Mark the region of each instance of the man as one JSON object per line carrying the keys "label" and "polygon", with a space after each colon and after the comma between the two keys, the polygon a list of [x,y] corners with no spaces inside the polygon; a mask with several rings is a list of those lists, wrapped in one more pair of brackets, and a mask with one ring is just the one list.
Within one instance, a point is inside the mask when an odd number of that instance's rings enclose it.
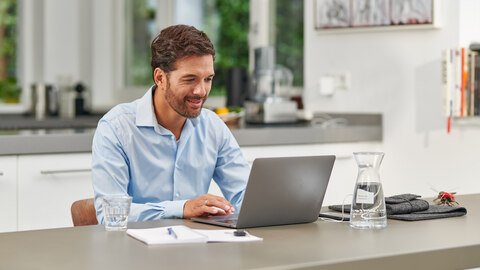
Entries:
{"label": "man", "polygon": [[[127,194],[133,197],[129,221],[140,221],[167,218],[188,218],[207,215],[228,215],[238,210],[241,204],[250,168],[244,158],[236,141],[230,131],[219,117],[212,112],[202,107],[210,91],[214,74],[213,64],[215,53],[214,47],[205,33],[190,26],[176,25],[164,29],[151,43],[151,63],[155,85],[151,87],[143,97],[131,103],[117,105],[100,120],[93,140],[92,151],[92,177],[98,221],[103,224],[102,197],[111,194]],[[219,186],[225,198],[207,194],[212,177]]]}

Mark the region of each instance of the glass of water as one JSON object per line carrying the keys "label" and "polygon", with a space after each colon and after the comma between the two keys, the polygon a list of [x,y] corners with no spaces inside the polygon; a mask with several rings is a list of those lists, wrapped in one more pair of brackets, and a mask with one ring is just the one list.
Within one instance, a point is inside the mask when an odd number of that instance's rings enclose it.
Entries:
{"label": "glass of water", "polygon": [[128,216],[130,211],[131,201],[132,203],[132,197],[124,195],[109,195],[104,197],[102,201],[104,217],[105,227],[107,231],[123,231],[127,229]]}

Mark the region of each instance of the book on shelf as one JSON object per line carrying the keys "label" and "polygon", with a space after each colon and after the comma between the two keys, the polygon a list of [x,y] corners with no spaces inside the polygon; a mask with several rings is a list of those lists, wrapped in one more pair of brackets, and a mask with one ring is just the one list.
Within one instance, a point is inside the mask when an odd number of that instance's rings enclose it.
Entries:
{"label": "book on shelf", "polygon": [[464,101],[466,100],[465,90],[465,48],[460,48],[460,75],[459,81],[460,87],[460,96],[461,100],[460,105],[460,116],[465,116],[466,107],[465,105],[469,103]]}
{"label": "book on shelf", "polygon": [[476,51],[473,58],[474,60],[474,67],[471,79],[474,82],[470,83],[474,90],[474,95],[475,99],[474,104],[474,115],[480,115],[480,108],[479,110],[480,104],[480,52]]}
{"label": "book on shelf", "polygon": [[[469,116],[473,116],[477,115],[475,112],[476,100],[478,100],[478,98],[475,91],[475,65],[477,58],[478,53],[473,51],[468,54],[468,69],[467,78],[466,80],[469,97],[469,109],[468,114]],[[477,111],[478,113],[478,108]]]}
{"label": "book on shelf", "polygon": [[461,108],[462,100],[461,78],[461,74],[462,70],[461,71],[462,64],[461,49],[457,48],[456,47],[455,51],[453,75],[454,75],[454,89],[455,95],[453,100],[453,104],[454,104],[452,109],[453,111],[452,115],[455,116],[461,116],[461,112],[462,106]]}

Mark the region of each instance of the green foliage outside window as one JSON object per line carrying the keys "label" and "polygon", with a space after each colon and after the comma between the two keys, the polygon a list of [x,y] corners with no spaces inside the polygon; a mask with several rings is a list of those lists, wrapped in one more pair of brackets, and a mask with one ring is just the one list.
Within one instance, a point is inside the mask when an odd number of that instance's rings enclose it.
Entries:
{"label": "green foliage outside window", "polygon": [[303,0],[276,0],[275,34],[276,60],[277,64],[283,65],[291,70],[294,76],[293,82],[293,86],[303,86],[303,75],[304,71],[303,62],[304,33],[303,29],[304,25],[303,15],[304,11],[304,7]]}
{"label": "green foliage outside window", "polygon": [[[249,20],[249,1],[227,0],[215,0],[215,4],[220,22],[216,44],[215,76],[211,93],[210,95],[222,96],[226,95],[226,79],[228,69],[235,67],[241,67],[248,68],[249,54],[248,40]],[[206,30],[205,30],[210,37],[213,35]]]}
{"label": "green foliage outside window", "polygon": [[[125,71],[126,84],[132,86],[149,86],[153,84],[152,73],[150,63],[150,44],[156,32],[155,25],[155,1],[135,0],[133,1],[127,1],[128,8],[126,10],[131,13],[131,23],[127,24],[129,34],[127,36],[127,56],[126,63],[128,67]],[[129,17],[127,13],[127,19]]]}
{"label": "green foliage outside window", "polygon": [[17,0],[1,0],[0,3],[0,101],[7,103],[18,103],[21,90],[16,79],[16,64],[17,36],[16,32],[17,24]]}

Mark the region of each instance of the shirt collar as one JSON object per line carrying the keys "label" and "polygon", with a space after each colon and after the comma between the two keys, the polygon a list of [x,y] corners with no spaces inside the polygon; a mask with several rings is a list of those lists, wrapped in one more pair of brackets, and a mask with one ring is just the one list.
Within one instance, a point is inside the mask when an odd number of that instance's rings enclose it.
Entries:
{"label": "shirt collar", "polygon": [[138,103],[137,104],[136,118],[136,122],[135,122],[137,126],[150,126],[154,127],[158,125],[153,105],[153,93],[155,85],[150,88],[142,98],[140,98]]}
{"label": "shirt collar", "polygon": [[[142,98],[140,98],[137,104],[136,122],[135,122],[137,126],[146,126],[157,127],[158,125],[153,104],[153,94],[156,88],[156,84],[150,88]],[[187,118],[187,123],[190,122],[195,126],[199,123],[199,116],[195,118]]]}

